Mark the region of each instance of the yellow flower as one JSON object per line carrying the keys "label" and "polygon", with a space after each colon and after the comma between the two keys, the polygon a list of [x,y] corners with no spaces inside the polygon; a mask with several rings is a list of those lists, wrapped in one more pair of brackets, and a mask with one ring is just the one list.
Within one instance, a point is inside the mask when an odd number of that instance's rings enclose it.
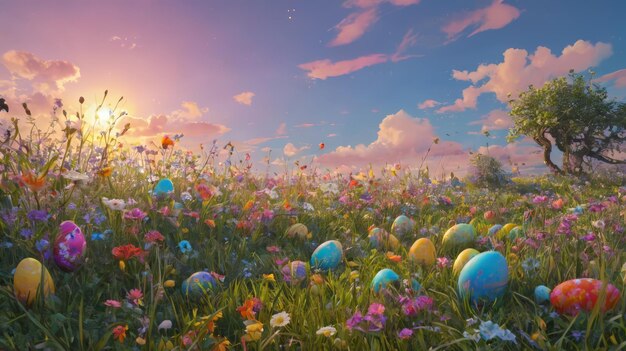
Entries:
{"label": "yellow flower", "polygon": [[120,270],[125,271],[126,266],[124,261],[122,260],[119,261],[119,266]]}
{"label": "yellow flower", "polygon": [[183,234],[187,234],[189,231],[189,229],[187,228],[182,228],[182,230],[181,230]]}
{"label": "yellow flower", "polygon": [[136,343],[143,346],[144,345],[146,344],[146,340],[143,338],[138,336],[136,339]]}
{"label": "yellow flower", "polygon": [[228,339],[224,339],[213,347],[212,351],[226,351],[231,345],[230,341]]}
{"label": "yellow flower", "polygon": [[108,166],[110,167],[105,167],[98,171],[97,174],[101,176],[106,178],[107,177],[111,176],[111,175],[113,171],[113,167],[112,167]]}
{"label": "yellow flower", "polygon": [[168,288],[176,287],[175,286],[176,284],[174,280],[168,280],[164,282],[164,286]]}
{"label": "yellow flower", "polygon": [[260,339],[262,335],[264,329],[263,328],[263,323],[260,322],[255,320],[248,320],[243,323],[246,325],[246,334],[243,338],[247,341],[256,341]]}
{"label": "yellow flower", "polygon": [[263,274],[263,279],[269,281],[274,282],[276,281],[274,275],[275,274]]}
{"label": "yellow flower", "polygon": [[350,280],[355,280],[359,278],[359,272],[355,270],[354,270],[350,272]]}

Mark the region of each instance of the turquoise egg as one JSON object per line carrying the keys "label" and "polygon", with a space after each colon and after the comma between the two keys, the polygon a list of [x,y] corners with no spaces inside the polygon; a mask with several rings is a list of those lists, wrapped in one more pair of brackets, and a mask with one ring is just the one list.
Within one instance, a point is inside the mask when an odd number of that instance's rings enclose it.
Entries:
{"label": "turquoise egg", "polygon": [[494,236],[503,226],[500,224],[496,224],[489,228],[488,233],[489,236]]}
{"label": "turquoise egg", "polygon": [[400,278],[399,275],[390,269],[382,269],[375,275],[371,282],[371,286],[375,293],[378,293],[381,289],[385,289],[390,283],[398,282]]}
{"label": "turquoise egg", "polygon": [[411,289],[415,292],[419,292],[421,289],[421,284],[414,278],[412,278],[411,281]]}
{"label": "turquoise egg", "polygon": [[315,269],[328,270],[333,270],[338,267],[341,262],[343,258],[343,253],[342,246],[340,242],[336,240],[331,240],[325,242],[317,247],[314,251],[311,257],[310,262],[311,268]]}
{"label": "turquoise egg", "polygon": [[158,197],[164,197],[174,192],[174,186],[172,182],[169,178],[163,178],[157,183],[153,191],[153,194]]}
{"label": "turquoise egg", "polygon": [[188,296],[198,297],[202,296],[206,292],[211,290],[216,287],[217,283],[214,277],[209,273],[204,271],[200,271],[193,274],[187,279],[182,283],[182,289],[183,295]]}
{"label": "turquoise egg", "polygon": [[543,285],[540,285],[535,288],[534,293],[534,298],[536,303],[538,304],[542,304],[546,302],[549,302],[550,298],[551,289]]}
{"label": "turquoise egg", "polygon": [[469,297],[471,302],[474,303],[480,300],[484,300],[490,302],[503,296],[507,287],[508,281],[508,267],[506,259],[498,251],[488,251],[479,254],[470,259],[465,265],[461,271],[458,281],[458,287],[461,298]]}
{"label": "turquoise egg", "polygon": [[524,230],[522,226],[517,226],[512,229],[511,230],[508,235],[510,241],[511,240],[515,240],[516,238],[520,238],[524,236]]}
{"label": "turquoise egg", "polygon": [[410,234],[415,224],[415,222],[411,219],[405,215],[399,215],[394,221],[391,227],[391,233],[401,237]]}

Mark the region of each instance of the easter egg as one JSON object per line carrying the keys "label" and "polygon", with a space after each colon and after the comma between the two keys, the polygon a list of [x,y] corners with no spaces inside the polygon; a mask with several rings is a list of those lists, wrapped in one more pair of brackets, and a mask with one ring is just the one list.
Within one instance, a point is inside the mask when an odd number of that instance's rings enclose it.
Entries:
{"label": "easter egg", "polygon": [[60,269],[66,272],[71,272],[75,270],[83,263],[85,255],[87,243],[81,229],[73,221],[65,221],[60,224],[60,230],[55,240],[53,248],[53,257],[55,262]]}
{"label": "easter egg", "polygon": [[425,265],[431,265],[435,263],[436,257],[436,250],[434,245],[430,239],[426,238],[420,238],[414,242],[409,251],[409,258],[414,262]]}
{"label": "easter egg", "polygon": [[391,228],[391,232],[396,235],[401,237],[410,234],[410,233],[415,225],[414,221],[405,215],[401,215],[396,218],[392,224]]}
{"label": "easter egg", "polygon": [[457,257],[454,262],[453,267],[453,274],[456,275],[460,274],[460,273],[462,269],[470,259],[479,254],[477,250],[472,248],[468,248],[468,249],[463,250]]}
{"label": "easter egg", "polygon": [[302,240],[306,238],[308,233],[308,229],[304,224],[300,223],[297,223],[290,226],[285,233],[287,237],[292,238],[297,237],[298,239],[302,239]]}
{"label": "easter egg", "polygon": [[[550,302],[557,312],[561,314],[576,315],[581,311],[589,312],[593,310],[596,303],[600,297],[603,284],[601,280],[586,278],[568,280],[555,287],[550,294]],[[608,311],[615,307],[620,299],[620,293],[618,289],[611,284],[607,284],[604,304],[601,308],[602,313]]]}
{"label": "easter egg", "polygon": [[164,197],[174,192],[174,186],[172,182],[169,178],[164,178],[160,180],[159,180],[154,188],[153,193],[155,196],[160,197]]}
{"label": "easter egg", "polygon": [[489,302],[493,301],[498,298],[502,297],[506,289],[508,282],[508,268],[506,260],[498,251],[487,251],[476,255],[468,261],[462,269],[458,281],[458,287],[461,298],[469,297],[472,303],[482,300]]}
{"label": "easter egg", "polygon": [[501,239],[508,235],[510,231],[519,225],[512,223],[506,223],[497,233],[498,235],[496,236]]}
{"label": "easter egg", "polygon": [[489,228],[487,233],[489,236],[493,236],[497,234],[503,227],[503,226],[499,224],[495,224]]}
{"label": "easter egg", "polygon": [[516,240],[514,239],[520,238],[524,236],[524,230],[522,226],[516,226],[509,231],[508,236],[509,240]]}
{"label": "easter egg", "polygon": [[550,296],[551,290],[547,287],[543,285],[540,285],[535,288],[534,293],[534,298],[536,303],[538,304],[542,304],[549,301],[550,300]]}
{"label": "easter egg", "polygon": [[460,223],[453,226],[447,230],[443,237],[442,242],[445,248],[466,248],[474,243],[474,241],[476,234],[474,227],[469,224]]}
{"label": "easter egg", "polygon": [[13,277],[14,285],[14,292],[18,300],[25,305],[30,305],[36,300],[42,279],[43,277],[43,288],[44,296],[46,297],[51,293],[55,293],[55,288],[54,283],[47,269],[37,260],[33,258],[24,258],[17,266]]}
{"label": "easter egg", "polygon": [[315,269],[328,270],[332,270],[338,267],[341,262],[343,258],[343,253],[342,246],[340,242],[336,240],[331,240],[325,242],[317,247],[312,254],[310,261],[311,267]]}
{"label": "easter egg", "polygon": [[297,285],[305,279],[307,274],[306,269],[306,265],[304,262],[296,260],[288,263],[283,267],[281,271],[283,275],[284,280],[292,284],[293,285]]}
{"label": "easter egg", "polygon": [[214,277],[208,272],[200,271],[193,274],[182,283],[182,289],[183,295],[188,296],[199,297],[203,295],[208,291],[216,287],[217,283]]}
{"label": "easter egg", "polygon": [[375,227],[371,229],[368,235],[369,241],[371,246],[378,249],[378,248],[393,249],[397,249],[400,243],[398,239],[392,234],[390,234],[383,229]]}
{"label": "easter egg", "polygon": [[390,269],[382,269],[375,275],[371,282],[371,286],[375,293],[379,293],[381,289],[385,289],[388,285],[399,281],[400,278],[399,275]]}

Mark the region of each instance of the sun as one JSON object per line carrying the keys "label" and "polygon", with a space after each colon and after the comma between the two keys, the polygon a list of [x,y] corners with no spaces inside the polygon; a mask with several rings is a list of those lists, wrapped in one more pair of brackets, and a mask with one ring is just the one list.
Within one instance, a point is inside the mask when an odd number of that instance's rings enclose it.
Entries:
{"label": "sun", "polygon": [[113,118],[113,111],[106,107],[104,107],[97,111],[97,118],[100,124],[105,125]]}

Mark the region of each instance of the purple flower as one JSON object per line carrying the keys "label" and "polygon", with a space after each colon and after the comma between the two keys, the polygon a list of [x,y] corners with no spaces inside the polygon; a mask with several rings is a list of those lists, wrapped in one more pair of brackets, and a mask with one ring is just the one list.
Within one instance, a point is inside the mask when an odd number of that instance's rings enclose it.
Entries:
{"label": "purple flower", "polygon": [[349,318],[346,322],[346,328],[347,326],[348,330],[352,330],[353,328],[357,328],[358,324],[359,324],[363,321],[363,317],[360,311],[356,311],[351,318]]}
{"label": "purple flower", "polygon": [[535,196],[532,201],[534,205],[535,204],[540,204],[545,203],[548,199],[548,197],[546,196]]}
{"label": "purple flower", "polygon": [[594,241],[596,237],[594,233],[593,232],[589,232],[588,234],[582,237],[582,240],[587,241],[587,242]]}
{"label": "purple flower", "polygon": [[124,217],[125,219],[136,220],[142,220],[145,216],[146,218],[146,213],[141,210],[142,209],[137,208],[133,208],[133,209],[124,213]]}
{"label": "purple flower", "polygon": [[399,333],[398,331],[398,337],[403,340],[409,339],[413,334],[413,332],[412,330],[407,328],[403,328]]}
{"label": "purple flower", "polygon": [[32,237],[33,233],[31,229],[27,228],[22,228],[20,232],[20,235],[26,239],[30,239]]}
{"label": "purple flower", "polygon": [[44,210],[33,210],[29,212],[27,216],[29,220],[34,221],[40,221],[44,222],[48,220],[48,213]]}

